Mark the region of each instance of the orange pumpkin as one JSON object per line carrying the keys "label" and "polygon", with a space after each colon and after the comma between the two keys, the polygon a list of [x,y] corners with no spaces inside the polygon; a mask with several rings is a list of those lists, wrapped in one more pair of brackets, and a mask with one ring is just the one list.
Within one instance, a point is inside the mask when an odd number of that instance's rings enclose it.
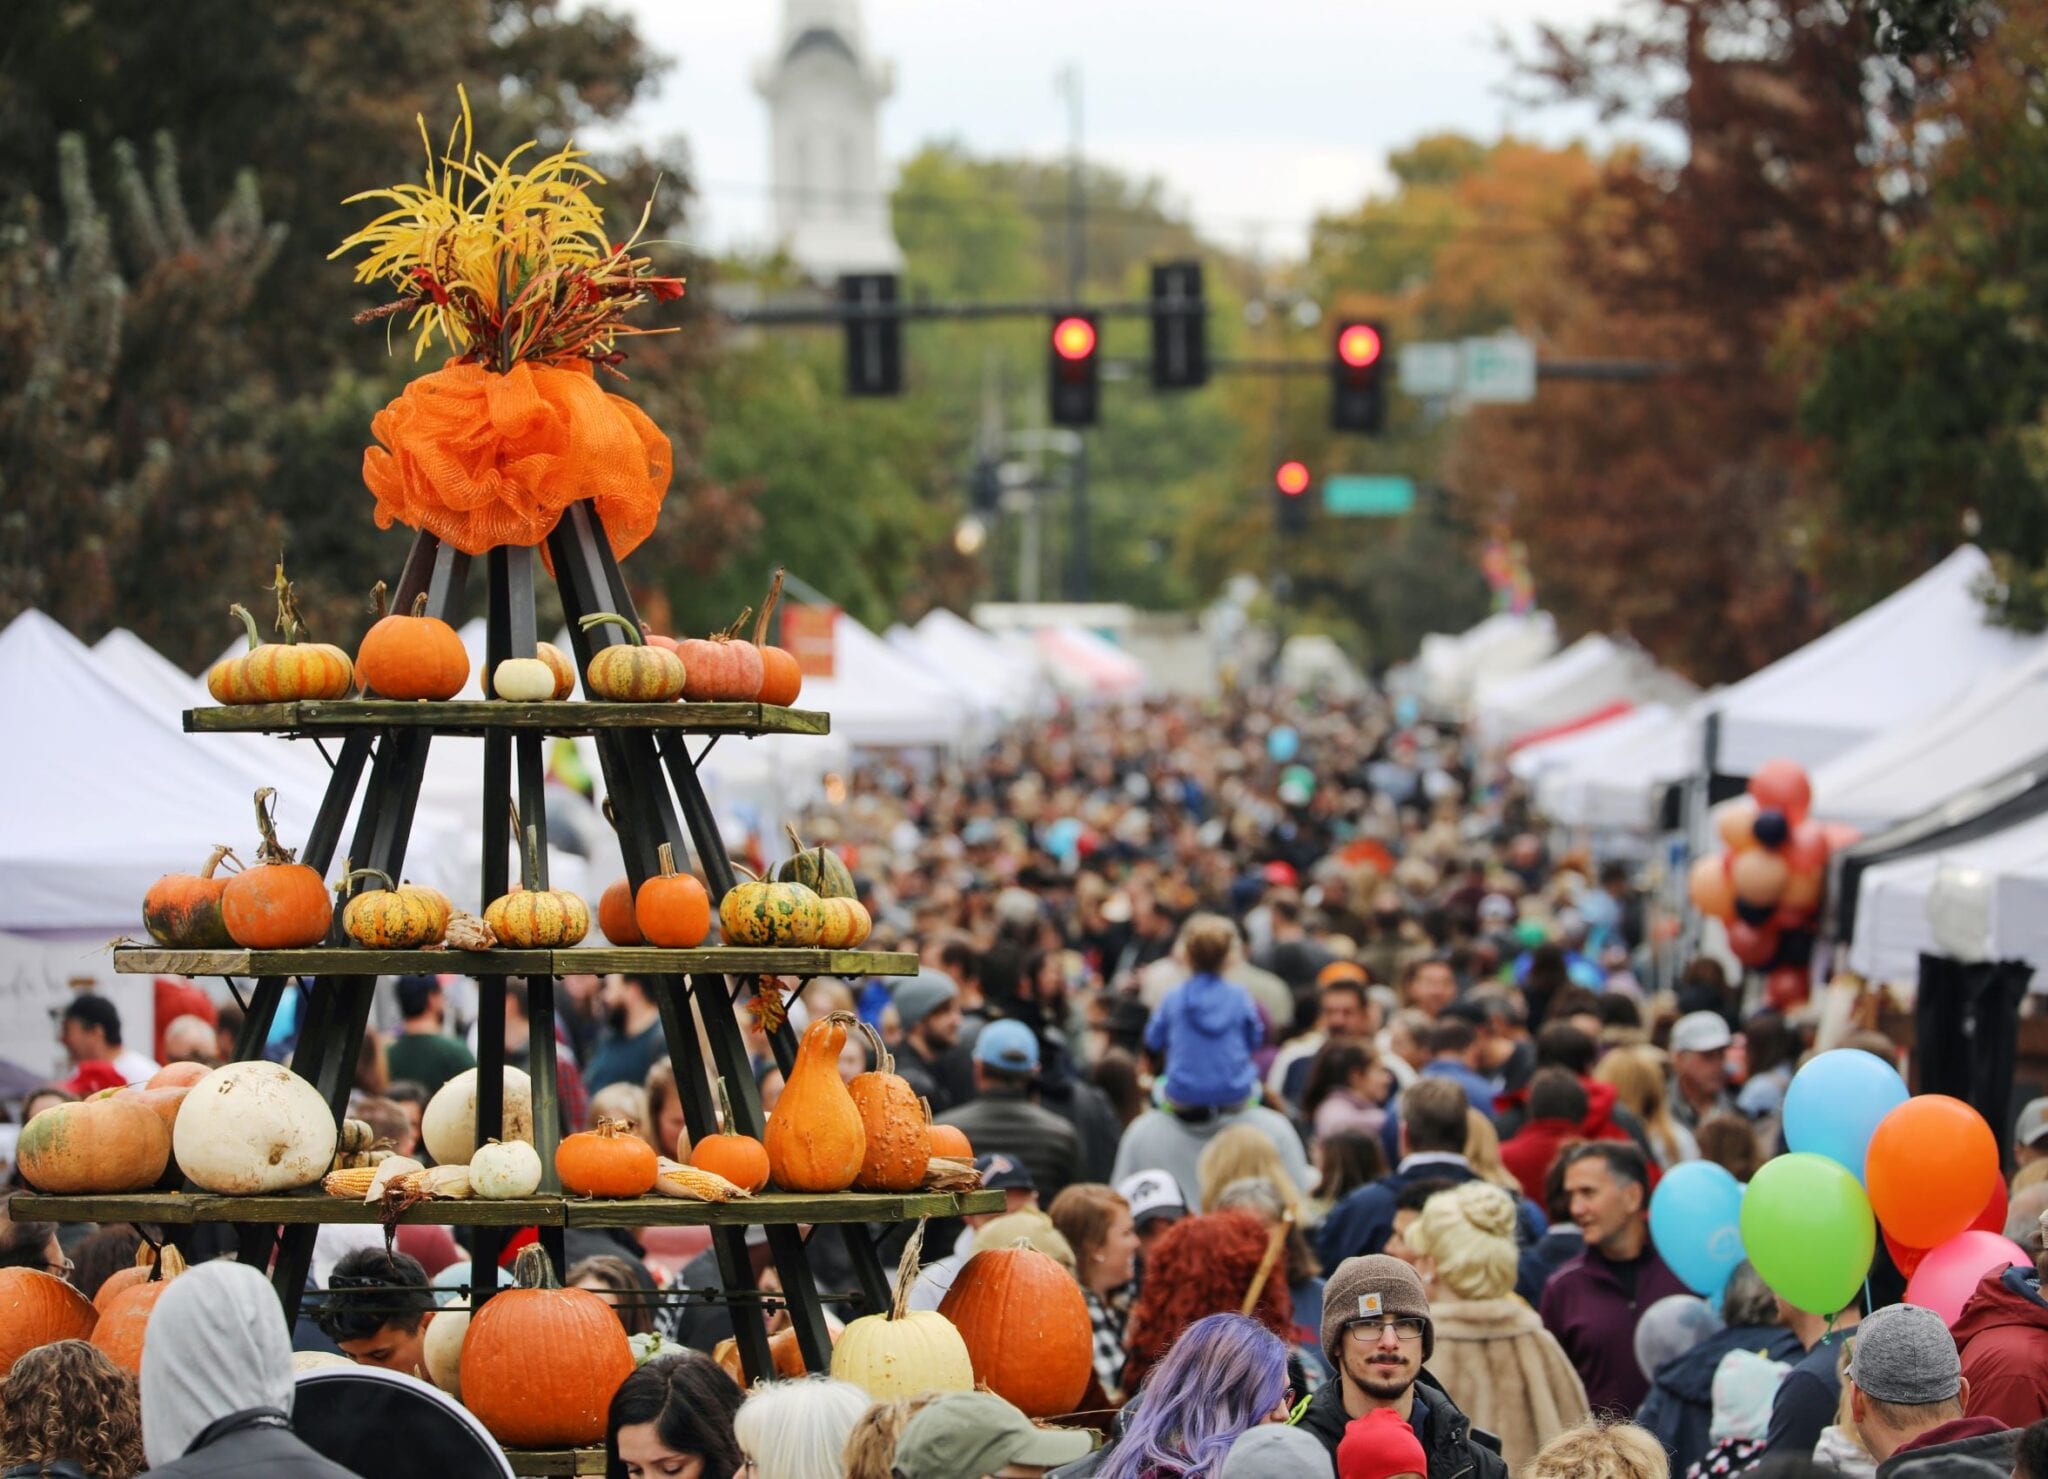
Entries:
{"label": "orange pumpkin", "polygon": [[692,948],[701,944],[709,934],[711,913],[708,894],[702,883],[692,875],[676,870],[672,846],[664,841],[657,849],[661,873],[642,882],[635,899],[634,914],[639,934],[647,944],[664,948]]}
{"label": "orange pumpkin", "polygon": [[165,1174],[171,1151],[171,1133],[156,1108],[136,1101],[124,1090],[109,1098],[53,1105],[37,1113],[20,1132],[15,1158],[22,1176],[37,1190],[54,1194],[113,1193],[146,1190]]}
{"label": "orange pumpkin", "polygon": [[153,1090],[172,1088],[189,1088],[195,1085],[211,1071],[205,1063],[182,1061],[167,1064],[150,1077],[144,1087]]}
{"label": "orange pumpkin", "polygon": [[553,700],[559,701],[568,698],[573,692],[575,684],[575,669],[568,656],[552,643],[541,641],[536,644],[536,657],[548,666],[554,678]]}
{"label": "orange pumpkin", "polygon": [[872,1192],[904,1192],[917,1190],[923,1183],[930,1157],[928,1125],[922,1101],[908,1081],[895,1073],[893,1058],[879,1034],[864,1021],[857,1026],[868,1040],[877,1067],[855,1077],[847,1087],[864,1127],[865,1147],[861,1167],[853,1182],[853,1189]]}
{"label": "orange pumpkin", "polygon": [[[161,1071],[145,1085],[131,1086],[119,1091],[115,1097],[125,1102],[140,1105],[154,1112],[161,1121],[167,1137],[174,1137],[175,1124],[178,1113],[191,1090],[191,1084],[167,1084],[159,1086],[155,1080],[163,1075]],[[175,1189],[182,1180],[174,1153],[168,1158],[157,1184],[167,1189]],[[204,1072],[203,1065],[184,1065],[199,1068]]]}
{"label": "orange pumpkin", "polygon": [[829,949],[852,949],[865,942],[872,930],[872,918],[864,905],[854,898],[823,896],[818,900],[819,928],[816,943],[819,947]]}
{"label": "orange pumpkin", "polygon": [[470,666],[468,654],[456,630],[443,619],[425,616],[426,592],[417,595],[411,614],[386,613],[387,585],[380,580],[372,590],[373,604],[378,619],[363,638],[356,659],[356,671],[368,694],[389,699],[439,701],[453,698],[467,682]]}
{"label": "orange pumpkin", "polygon": [[929,1127],[928,1136],[931,1157],[971,1161],[975,1156],[968,1138],[958,1127],[948,1124],[934,1124]]}
{"label": "orange pumpkin", "polygon": [[766,640],[770,617],[779,599],[785,572],[778,567],[754,630],[753,641],[763,659],[763,678],[758,697],[761,704],[786,706],[795,702],[802,687],[802,671],[794,655],[782,647],[769,645]]}
{"label": "orange pumpkin", "polygon": [[634,1133],[630,1121],[602,1119],[595,1130],[568,1135],[559,1143],[553,1163],[565,1191],[573,1195],[607,1198],[635,1198],[653,1190],[658,1172],[658,1157],[653,1147]]}
{"label": "orange pumpkin", "polygon": [[230,606],[230,614],[242,622],[248,635],[249,651],[215,664],[206,677],[209,691],[218,703],[233,705],[344,698],[355,689],[355,675],[347,654],[332,644],[303,642],[304,626],[293,589],[280,562],[276,569],[273,586],[278,606],[277,626],[286,639],[283,643],[262,644],[253,615],[239,605]]}
{"label": "orange pumpkin", "polygon": [[[808,1374],[794,1328],[786,1327],[769,1337],[769,1351],[776,1378],[795,1380]],[[715,1346],[712,1355],[714,1360],[731,1378],[735,1384],[745,1388],[747,1380],[734,1338],[728,1337]],[[827,1336],[836,1344],[841,1331],[837,1321],[827,1315]]]}
{"label": "orange pumpkin", "polygon": [[4,1379],[17,1359],[32,1349],[66,1339],[89,1339],[99,1316],[91,1303],[66,1281],[35,1268],[0,1267],[0,1379]]}
{"label": "orange pumpkin", "polygon": [[231,878],[223,895],[221,916],[234,943],[250,949],[290,949],[317,945],[325,939],[333,915],[333,900],[318,870],[293,861],[293,854],[279,843],[267,804],[276,796],[273,788],[265,787],[255,793],[256,811],[262,840],[256,864]]}
{"label": "orange pumpkin", "polygon": [[960,1270],[939,1311],[955,1324],[967,1345],[976,1380],[1032,1417],[1047,1418],[1072,1412],[1086,1390],[1092,1367],[1092,1328],[1088,1309],[1077,1280],[1051,1257],[1027,1245],[978,1251]]}
{"label": "orange pumpkin", "polygon": [[759,1139],[732,1131],[734,1120],[724,1079],[719,1078],[716,1089],[724,1131],[703,1137],[692,1147],[678,1146],[678,1157],[696,1168],[721,1175],[750,1194],[760,1192],[770,1180],[770,1167],[765,1147]]}
{"label": "orange pumpkin", "polygon": [[590,921],[587,905],[575,892],[540,888],[538,827],[530,826],[525,829],[526,876],[524,885],[514,882],[509,892],[488,904],[482,917],[500,943],[513,948],[538,949],[575,946],[586,936]]}
{"label": "orange pumpkin", "polygon": [[130,1281],[103,1302],[94,1300],[100,1311],[90,1342],[123,1368],[139,1377],[147,1324],[156,1303],[169,1286],[169,1281],[183,1271],[184,1260],[175,1247],[165,1246],[160,1261],[139,1280]]}
{"label": "orange pumpkin", "polygon": [[501,1444],[511,1448],[558,1449],[603,1443],[611,1397],[635,1368],[633,1352],[617,1314],[599,1295],[587,1290],[562,1288],[546,1253],[536,1243],[520,1250],[513,1272],[517,1287],[498,1293],[473,1314],[461,1348],[459,1384],[463,1402]]}
{"label": "orange pumpkin", "polygon": [[606,624],[617,624],[629,634],[629,642],[603,647],[592,654],[584,675],[587,695],[594,699],[619,702],[668,702],[683,694],[688,676],[684,664],[676,652],[645,642],[639,627],[616,613],[595,613],[582,619],[580,625],[587,631]]}
{"label": "orange pumpkin", "polygon": [[[133,1266],[117,1270],[109,1276],[92,1297],[93,1305],[102,1315],[117,1295],[127,1288],[149,1281],[155,1273],[158,1260],[158,1250],[145,1242],[139,1246]],[[182,1255],[177,1255],[179,1260],[176,1266],[180,1272],[183,1268]],[[176,1250],[166,1244],[164,1251],[176,1254]]]}
{"label": "orange pumpkin", "polygon": [[767,1123],[764,1142],[775,1184],[786,1191],[820,1193],[847,1190],[860,1173],[866,1149],[862,1117],[838,1071],[838,1060],[854,1015],[836,1011],[812,1023],[802,1038],[795,1063]]}
{"label": "orange pumpkin", "polygon": [[622,878],[609,885],[600,898],[598,920],[601,931],[611,944],[622,947],[637,947],[646,943],[639,929],[635,916],[636,900],[630,880]]}
{"label": "orange pumpkin", "polygon": [[747,612],[727,630],[702,639],[683,639],[677,643],[677,653],[688,675],[682,695],[689,702],[757,702],[765,672],[761,653],[752,643],[736,636]]}
{"label": "orange pumpkin", "polygon": [[143,902],[143,919],[149,935],[159,943],[170,948],[223,949],[232,943],[221,917],[221,899],[229,879],[215,874],[222,860],[233,856],[230,847],[216,845],[198,874],[166,874],[150,887]]}

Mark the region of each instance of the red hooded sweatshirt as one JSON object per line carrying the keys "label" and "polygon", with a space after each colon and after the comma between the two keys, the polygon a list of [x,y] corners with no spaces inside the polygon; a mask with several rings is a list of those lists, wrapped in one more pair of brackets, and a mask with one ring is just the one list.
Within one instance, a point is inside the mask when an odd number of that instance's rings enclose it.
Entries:
{"label": "red hooded sweatshirt", "polygon": [[[1500,1146],[1503,1163],[1517,1178],[1527,1196],[1541,1207],[1545,1202],[1545,1179],[1563,1143],[1576,1140],[1628,1142],[1632,1138],[1612,1121],[1611,1114],[1617,1092],[1613,1085],[1589,1079],[1579,1080],[1588,1097],[1588,1113],[1578,1124],[1563,1118],[1532,1119]],[[1652,1166],[1652,1185],[1657,1176]]]}
{"label": "red hooded sweatshirt", "polygon": [[1967,1416],[1994,1418],[2013,1428],[2023,1428],[2048,1416],[2048,1303],[2043,1302],[2038,1275],[2031,1269],[2010,1268],[1987,1273],[1952,1328],[1968,1387]]}

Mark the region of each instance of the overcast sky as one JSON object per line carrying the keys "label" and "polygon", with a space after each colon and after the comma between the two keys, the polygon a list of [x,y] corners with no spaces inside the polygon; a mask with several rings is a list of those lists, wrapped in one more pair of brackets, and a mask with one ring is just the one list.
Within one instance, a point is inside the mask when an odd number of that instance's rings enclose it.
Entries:
{"label": "overcast sky", "polygon": [[[1590,116],[1574,110],[1518,110],[1501,92],[1509,69],[1497,38],[1504,32],[1525,40],[1537,19],[1576,23],[1615,12],[1619,0],[1033,0],[1022,5],[980,0],[863,0],[861,11],[870,51],[895,63],[897,88],[880,118],[886,167],[933,139],[956,138],[978,153],[1056,156],[1066,148],[1067,118],[1054,78],[1070,60],[1083,71],[1087,155],[1132,173],[1157,175],[1213,241],[1278,255],[1297,253],[1316,211],[1344,208],[1385,183],[1386,152],[1428,131],[1452,128],[1488,138],[1507,131],[1555,142],[1593,135]],[[671,0],[613,0],[634,13],[644,35],[677,61],[657,96],[637,107],[623,131],[652,140],[682,136],[695,158],[704,244],[720,250],[764,243],[769,213],[766,111],[752,87],[753,65],[772,52],[781,24],[781,0],[692,4]]]}

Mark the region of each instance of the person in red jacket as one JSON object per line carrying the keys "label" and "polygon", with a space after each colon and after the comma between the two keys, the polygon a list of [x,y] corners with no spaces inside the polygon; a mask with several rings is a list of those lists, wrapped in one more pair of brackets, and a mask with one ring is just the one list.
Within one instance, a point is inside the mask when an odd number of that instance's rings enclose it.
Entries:
{"label": "person in red jacket", "polygon": [[[1548,1066],[1531,1077],[1528,1093],[1529,1120],[1501,1145],[1501,1158],[1533,1201],[1543,1202],[1546,1177],[1559,1152],[1568,1142],[1596,1140],[1627,1142],[1630,1137],[1609,1118],[1615,1091],[1612,1085],[1581,1080],[1565,1068]],[[1596,1110],[1591,1090],[1600,1090],[1601,1101]]]}
{"label": "person in red jacket", "polygon": [[1966,1415],[1995,1418],[2012,1428],[2024,1428],[2048,1416],[2048,1300],[2043,1300],[2042,1275],[2048,1272],[2048,1251],[2036,1257],[2036,1269],[2006,1268],[1987,1273],[1952,1327],[1967,1384]]}

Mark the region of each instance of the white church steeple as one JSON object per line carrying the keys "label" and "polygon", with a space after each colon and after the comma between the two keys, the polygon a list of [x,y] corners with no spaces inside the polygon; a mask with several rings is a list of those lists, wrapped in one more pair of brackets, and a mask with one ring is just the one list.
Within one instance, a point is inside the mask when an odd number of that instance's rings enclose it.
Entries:
{"label": "white church steeple", "polygon": [[877,122],[879,106],[893,91],[893,68],[867,55],[856,0],[786,0],[776,55],[756,67],[755,87],[769,105],[771,117],[771,178],[774,190],[774,225],[778,243],[807,275],[829,280],[843,273],[900,271],[903,256],[894,238],[879,153]]}

